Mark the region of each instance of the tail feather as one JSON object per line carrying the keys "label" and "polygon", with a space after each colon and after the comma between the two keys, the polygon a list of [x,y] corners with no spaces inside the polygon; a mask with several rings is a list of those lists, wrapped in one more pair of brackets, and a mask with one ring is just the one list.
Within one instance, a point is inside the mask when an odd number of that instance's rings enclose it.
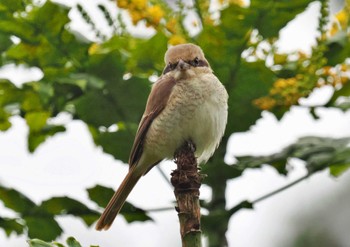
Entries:
{"label": "tail feather", "polygon": [[111,225],[124,204],[128,196],[138,181],[140,179],[141,175],[136,175],[133,168],[131,168],[121,184],[109,202],[100,218],[97,223],[96,228],[96,230],[108,230]]}

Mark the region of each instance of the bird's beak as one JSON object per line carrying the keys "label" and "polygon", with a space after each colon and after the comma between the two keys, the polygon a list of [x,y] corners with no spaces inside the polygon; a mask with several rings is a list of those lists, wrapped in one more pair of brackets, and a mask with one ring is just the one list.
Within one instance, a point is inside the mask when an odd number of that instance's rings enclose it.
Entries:
{"label": "bird's beak", "polygon": [[182,70],[186,70],[190,68],[190,64],[187,63],[181,59],[180,59],[177,66],[177,69]]}

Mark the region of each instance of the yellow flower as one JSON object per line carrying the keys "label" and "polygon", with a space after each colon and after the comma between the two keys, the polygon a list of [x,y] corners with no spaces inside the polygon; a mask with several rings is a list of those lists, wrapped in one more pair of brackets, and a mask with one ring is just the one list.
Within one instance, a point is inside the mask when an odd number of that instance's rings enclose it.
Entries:
{"label": "yellow flower", "polygon": [[150,7],[146,9],[146,11],[148,19],[150,23],[155,25],[159,25],[159,24],[161,20],[164,16],[164,12],[160,6],[159,5],[155,5]]}
{"label": "yellow flower", "polygon": [[[347,65],[343,63],[342,65],[341,63],[341,68],[339,69],[343,72],[346,72],[348,70],[348,66]],[[349,67],[350,69],[350,66]]]}
{"label": "yellow flower", "polygon": [[117,0],[117,6],[120,8],[127,8],[129,4],[129,1],[127,0]]}
{"label": "yellow flower", "polygon": [[179,35],[172,35],[169,40],[168,43],[172,45],[176,45],[186,43],[186,39],[183,37]]}
{"label": "yellow flower", "polygon": [[147,4],[147,0],[133,0],[131,1],[134,8],[140,10],[142,10],[146,8]]}
{"label": "yellow flower", "polygon": [[344,9],[340,11],[336,14],[336,18],[338,21],[343,30],[345,30],[347,27],[348,22],[349,18],[349,13]]}
{"label": "yellow flower", "polygon": [[349,82],[349,78],[345,76],[341,76],[340,79],[340,83],[343,85]]}
{"label": "yellow flower", "polygon": [[145,17],[144,16],[142,12],[134,10],[135,11],[129,11],[129,13],[131,17],[133,24],[135,25],[141,20]]}
{"label": "yellow flower", "polygon": [[174,18],[172,18],[166,23],[165,28],[171,33],[176,33],[176,28],[177,20]]}
{"label": "yellow flower", "polygon": [[97,43],[92,43],[94,44],[91,44],[88,50],[88,54],[91,55],[96,54],[98,51],[100,47],[99,46]]}
{"label": "yellow flower", "polygon": [[259,108],[263,110],[269,110],[273,108],[276,104],[277,103],[276,100],[269,97],[263,97],[258,99],[257,99],[253,101],[253,105],[254,104]]}
{"label": "yellow flower", "polygon": [[233,4],[236,5],[243,7],[245,4],[243,0],[229,0],[229,4]]}
{"label": "yellow flower", "polygon": [[339,30],[339,25],[337,23],[333,23],[329,31],[330,36],[334,36]]}

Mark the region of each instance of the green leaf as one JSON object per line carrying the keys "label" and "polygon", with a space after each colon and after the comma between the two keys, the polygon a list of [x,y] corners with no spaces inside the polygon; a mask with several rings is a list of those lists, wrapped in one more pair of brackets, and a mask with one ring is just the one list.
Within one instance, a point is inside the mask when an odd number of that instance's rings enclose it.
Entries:
{"label": "green leaf", "polygon": [[22,234],[24,229],[23,230],[24,226],[17,222],[16,219],[14,219],[4,218],[0,217],[0,228],[2,228],[5,232],[8,237],[13,233],[15,233],[18,235]]}
{"label": "green leaf", "polygon": [[101,207],[105,207],[108,203],[109,201],[112,197],[114,193],[114,190],[110,188],[105,187],[100,185],[96,185],[95,187],[87,189],[88,194],[90,199],[96,203],[97,203],[97,205]]}
{"label": "green leaf", "polygon": [[330,167],[330,174],[335,177],[338,177],[344,173],[348,170],[350,169],[350,163],[346,163],[348,164],[339,164],[331,166]]}
{"label": "green leaf", "polygon": [[9,9],[8,10],[12,12],[20,10],[24,10],[25,9],[25,5],[23,1],[21,0],[2,0],[1,4],[5,6],[7,6],[5,7]]}
{"label": "green leaf", "polygon": [[54,244],[48,243],[42,240],[38,239],[32,239],[27,241],[30,247],[57,247]]}
{"label": "green leaf", "polygon": [[246,47],[247,40],[250,36],[251,31],[253,27],[255,13],[249,8],[243,8],[237,5],[231,5],[221,12],[221,25],[219,26],[206,25],[201,33],[199,34],[198,41],[204,52],[215,73],[223,84],[227,87],[233,84],[233,78],[240,64],[241,58],[241,54]]}
{"label": "green leaf", "polygon": [[[157,32],[152,38],[145,40],[140,41],[132,52],[131,57],[128,61],[128,66],[132,73],[142,73],[151,74],[157,71],[162,71],[164,67],[164,54],[167,48],[168,38],[161,32]],[[155,46],[158,49],[154,49]]]}
{"label": "green leaf", "polygon": [[[95,202],[101,207],[105,207],[114,194],[114,190],[100,185],[96,185],[95,187],[87,189],[90,199]],[[126,202],[123,207],[120,213],[129,223],[135,221],[145,221],[152,220],[152,218],[147,215],[145,211],[132,205],[131,203]]]}
{"label": "green leaf", "polygon": [[335,66],[336,65],[344,62],[347,57],[348,59],[350,52],[350,39],[346,32],[344,31],[340,31],[329,39],[326,43],[328,49],[325,53],[325,57],[327,58],[327,65],[331,66]]}
{"label": "green leaf", "polygon": [[[36,239],[30,239],[32,240],[28,240],[30,247],[64,247],[66,246],[60,243],[56,242],[49,243],[42,240]],[[70,237],[68,238],[67,238],[66,242],[68,245],[68,247],[81,247],[81,245],[75,238],[71,237]],[[90,247],[98,247],[100,246],[90,245]]]}
{"label": "green leaf", "polygon": [[32,24],[36,26],[36,29],[38,29],[42,32],[48,32],[50,36],[55,37],[61,32],[65,25],[69,22],[68,13],[69,10],[62,5],[57,4],[50,1],[46,1],[44,5],[33,9],[29,14],[27,18]]}
{"label": "green leaf", "polygon": [[50,116],[50,112],[45,111],[42,111],[38,112],[28,112],[25,116],[26,121],[28,126],[29,126],[31,132],[38,132],[43,129],[46,124],[47,121]]}
{"label": "green leaf", "polygon": [[87,71],[91,74],[103,79],[108,82],[115,83],[121,80],[125,72],[125,62],[122,57],[119,51],[112,51],[108,53],[97,53],[90,56],[87,64]]}
{"label": "green leaf", "polygon": [[5,207],[9,208],[21,214],[25,214],[32,210],[32,209],[36,207],[35,203],[28,198],[24,195],[14,189],[10,189],[2,186],[0,186],[0,200],[4,203]]}
{"label": "green leaf", "polygon": [[147,215],[145,210],[144,210],[140,208],[136,207],[130,203],[126,201],[123,207],[120,212],[128,223],[130,223],[136,221],[140,221],[142,222],[151,220],[152,221],[153,221],[152,218]]}
{"label": "green leaf", "polygon": [[341,138],[337,139],[317,137],[303,137],[293,144],[286,147],[279,152],[265,156],[253,156],[237,157],[239,162],[236,166],[240,167],[240,169],[260,167],[263,164],[268,164],[276,168],[281,173],[285,174],[288,171],[285,169],[288,159],[293,157],[304,160],[309,173],[313,173],[324,169],[330,166],[331,172],[335,175],[339,175],[347,169],[349,168],[350,160],[350,147],[348,146],[350,142],[350,138]]}
{"label": "green leaf", "polygon": [[[20,38],[25,41],[29,42],[30,43],[34,43],[38,41],[38,37],[35,34],[35,29],[29,23],[22,20],[12,18],[8,20],[1,20],[0,18],[0,31],[1,33],[5,33],[9,35],[14,35]],[[8,53],[6,53],[10,56],[12,56],[12,48],[10,48]]]}
{"label": "green leaf", "polygon": [[82,218],[87,225],[89,226],[93,223],[98,219],[99,213],[95,211],[90,209],[86,206],[80,202],[70,198],[66,197],[53,197],[48,200],[44,201],[40,206],[40,208],[53,215],[71,215]]}
{"label": "green leaf", "polygon": [[123,161],[124,162],[128,162],[130,152],[132,147],[134,136],[130,131],[126,130],[119,130],[115,132],[103,132],[99,134],[95,137],[95,141],[98,145],[102,146],[104,152],[107,153],[112,154],[115,158]]}
{"label": "green leaf", "polygon": [[[12,42],[9,35],[2,33],[0,33],[0,53],[1,53],[7,50],[12,44]],[[1,59],[0,61],[0,66],[1,64]]]}
{"label": "green leaf", "polygon": [[31,216],[27,216],[23,217],[25,221],[28,228],[28,236],[31,238],[38,238],[47,241],[51,241],[57,238],[63,232],[60,226],[59,225],[52,216],[46,215],[35,215]]}
{"label": "green leaf", "polygon": [[120,121],[118,112],[117,112],[115,103],[112,98],[98,91],[93,91],[95,92],[90,92],[81,97],[74,102],[76,113],[80,119],[87,123],[97,127],[103,126],[108,127],[117,122]]}
{"label": "green leaf", "polygon": [[122,121],[138,123],[140,120],[144,111],[147,100],[151,87],[150,82],[146,79],[135,77],[133,77],[128,80],[123,80],[116,82],[108,83],[107,88],[115,103],[117,109]]}
{"label": "green leaf", "polygon": [[26,90],[23,94],[23,98],[21,106],[22,110],[26,112],[37,111],[42,111],[43,109],[42,103],[39,95],[35,92],[31,90]]}
{"label": "green leaf", "polygon": [[235,77],[235,81],[233,82],[233,86],[229,91],[229,108],[228,121],[226,133],[245,131],[261,117],[261,110],[253,105],[253,101],[258,98],[268,94],[270,88],[275,80],[275,76],[271,70],[266,67],[263,61],[260,61],[252,63],[242,62],[240,67]]}
{"label": "green leaf", "polygon": [[57,133],[66,131],[64,126],[54,125],[46,125],[38,132],[34,132],[30,131],[28,138],[28,148],[30,152],[34,152],[37,147],[42,143],[49,137],[54,135]]}
{"label": "green leaf", "polygon": [[326,106],[330,106],[339,108],[343,110],[345,110],[349,108],[344,108],[343,109],[342,104],[338,103],[337,100],[342,97],[350,97],[350,83],[347,83],[343,85],[342,86],[340,89],[334,91],[333,95],[329,101],[326,105]]}
{"label": "green leaf", "polygon": [[251,3],[251,9],[257,12],[256,27],[261,35],[265,38],[277,37],[281,29],[287,25],[287,23],[295,18],[297,14],[302,13],[306,8],[313,0],[298,0],[290,1],[286,0],[280,1],[276,1],[270,0],[266,1],[252,0]]}
{"label": "green leaf", "polygon": [[67,243],[69,247],[82,247],[78,241],[74,238],[73,237],[69,237],[66,241],[66,243]]}
{"label": "green leaf", "polygon": [[11,115],[2,109],[0,107],[0,131],[5,131],[11,127],[11,121],[10,123],[9,118]]}
{"label": "green leaf", "polygon": [[59,78],[58,77],[57,82],[63,84],[69,84],[77,86],[83,91],[84,91],[89,88],[90,89],[102,89],[105,85],[105,81],[97,77],[84,73],[72,73],[68,75],[68,77]]}

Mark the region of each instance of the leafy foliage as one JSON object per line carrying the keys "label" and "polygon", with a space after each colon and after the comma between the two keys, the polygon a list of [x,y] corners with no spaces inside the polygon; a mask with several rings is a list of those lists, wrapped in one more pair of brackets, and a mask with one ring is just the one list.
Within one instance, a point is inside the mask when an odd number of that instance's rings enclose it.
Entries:
{"label": "leafy foliage", "polygon": [[264,164],[269,164],[282,174],[286,174],[287,170],[288,160],[292,158],[296,158],[304,161],[309,173],[314,173],[323,169],[330,168],[331,175],[338,176],[348,168],[350,167],[350,146],[349,148],[350,138],[344,138],[338,139],[319,137],[303,137],[293,144],[285,148],[280,152],[266,156],[253,156],[237,157],[239,162],[236,164],[242,168],[257,168]]}
{"label": "leafy foliage", "polygon": [[[242,1],[220,1],[218,9],[211,13],[209,1],[194,1],[193,7],[179,1],[176,9],[161,0],[149,1],[117,1],[118,8],[126,10],[133,24],[143,25],[153,29],[154,35],[148,38],[138,37],[129,32],[125,21],[121,15],[113,16],[105,4],[98,4],[98,9],[114,32],[110,35],[102,33],[82,5],[78,4],[72,8],[62,6],[49,0],[40,5],[30,0],[3,0],[0,4],[0,66],[8,64],[23,65],[29,68],[39,68],[43,73],[43,77],[37,81],[27,82],[19,86],[8,80],[0,79],[0,131],[11,129],[11,116],[19,116],[26,120],[29,129],[28,150],[33,152],[51,136],[65,131],[65,125],[52,125],[52,121],[60,112],[67,112],[75,119],[83,120],[88,127],[95,143],[102,147],[104,151],[125,162],[128,158],[129,152],[151,86],[148,77],[161,75],[163,67],[163,56],[168,44],[191,42],[198,44],[202,47],[214,71],[229,93],[229,121],[223,141],[207,166],[203,166],[203,172],[209,175],[204,181],[213,191],[212,201],[204,206],[210,214],[203,219],[205,233],[209,236],[210,246],[225,246],[226,242],[225,236],[230,218],[238,209],[253,207],[252,203],[246,202],[226,211],[225,182],[240,176],[244,169],[258,167],[266,163],[274,167],[282,174],[287,173],[286,165],[289,158],[294,157],[304,160],[310,173],[329,168],[332,175],[337,176],[349,168],[349,156],[348,139],[336,139],[312,137],[304,138],[278,153],[262,157],[240,157],[237,166],[227,165],[224,161],[227,141],[232,133],[247,130],[259,119],[263,110],[268,110],[280,118],[294,105],[299,105],[299,99],[308,96],[314,88],[330,85],[334,88],[334,96],[323,107],[334,107],[347,111],[350,107],[349,53],[350,46],[349,21],[349,6],[345,5],[335,19],[330,21],[327,1],[320,0],[319,36],[311,54],[296,51],[285,54],[276,52],[276,44],[280,31],[313,1],[307,0],[285,1],[252,1],[246,7]],[[98,212],[73,199],[66,197],[51,198],[38,205],[16,190],[0,186],[0,198],[5,206],[18,213],[18,219],[0,218],[0,226],[7,233],[26,234],[30,237],[52,242],[62,231],[54,216],[72,215],[82,219],[88,227],[98,218]],[[69,29],[69,14],[73,9],[78,11],[94,33],[96,39],[88,40],[82,35]],[[91,200],[101,207],[105,206],[113,191],[98,185],[87,190]],[[145,211],[127,203],[121,213],[128,222],[152,220]],[[34,239],[29,241],[30,246],[65,246],[58,243],[49,243]],[[76,240],[70,238],[67,246],[81,246]],[[190,25],[184,20],[191,17],[196,12],[196,17]],[[198,28],[198,32],[194,35],[190,30]],[[310,112],[314,112],[314,107],[310,107]]]}
{"label": "leafy foliage", "polygon": [[[71,237],[68,237],[66,241],[67,245],[63,245],[63,244],[57,242],[53,242],[49,243],[41,240],[39,239],[34,239],[28,240],[28,243],[30,247],[82,247],[82,246],[75,238]],[[89,247],[99,247],[97,246],[92,246],[92,245]]]}

